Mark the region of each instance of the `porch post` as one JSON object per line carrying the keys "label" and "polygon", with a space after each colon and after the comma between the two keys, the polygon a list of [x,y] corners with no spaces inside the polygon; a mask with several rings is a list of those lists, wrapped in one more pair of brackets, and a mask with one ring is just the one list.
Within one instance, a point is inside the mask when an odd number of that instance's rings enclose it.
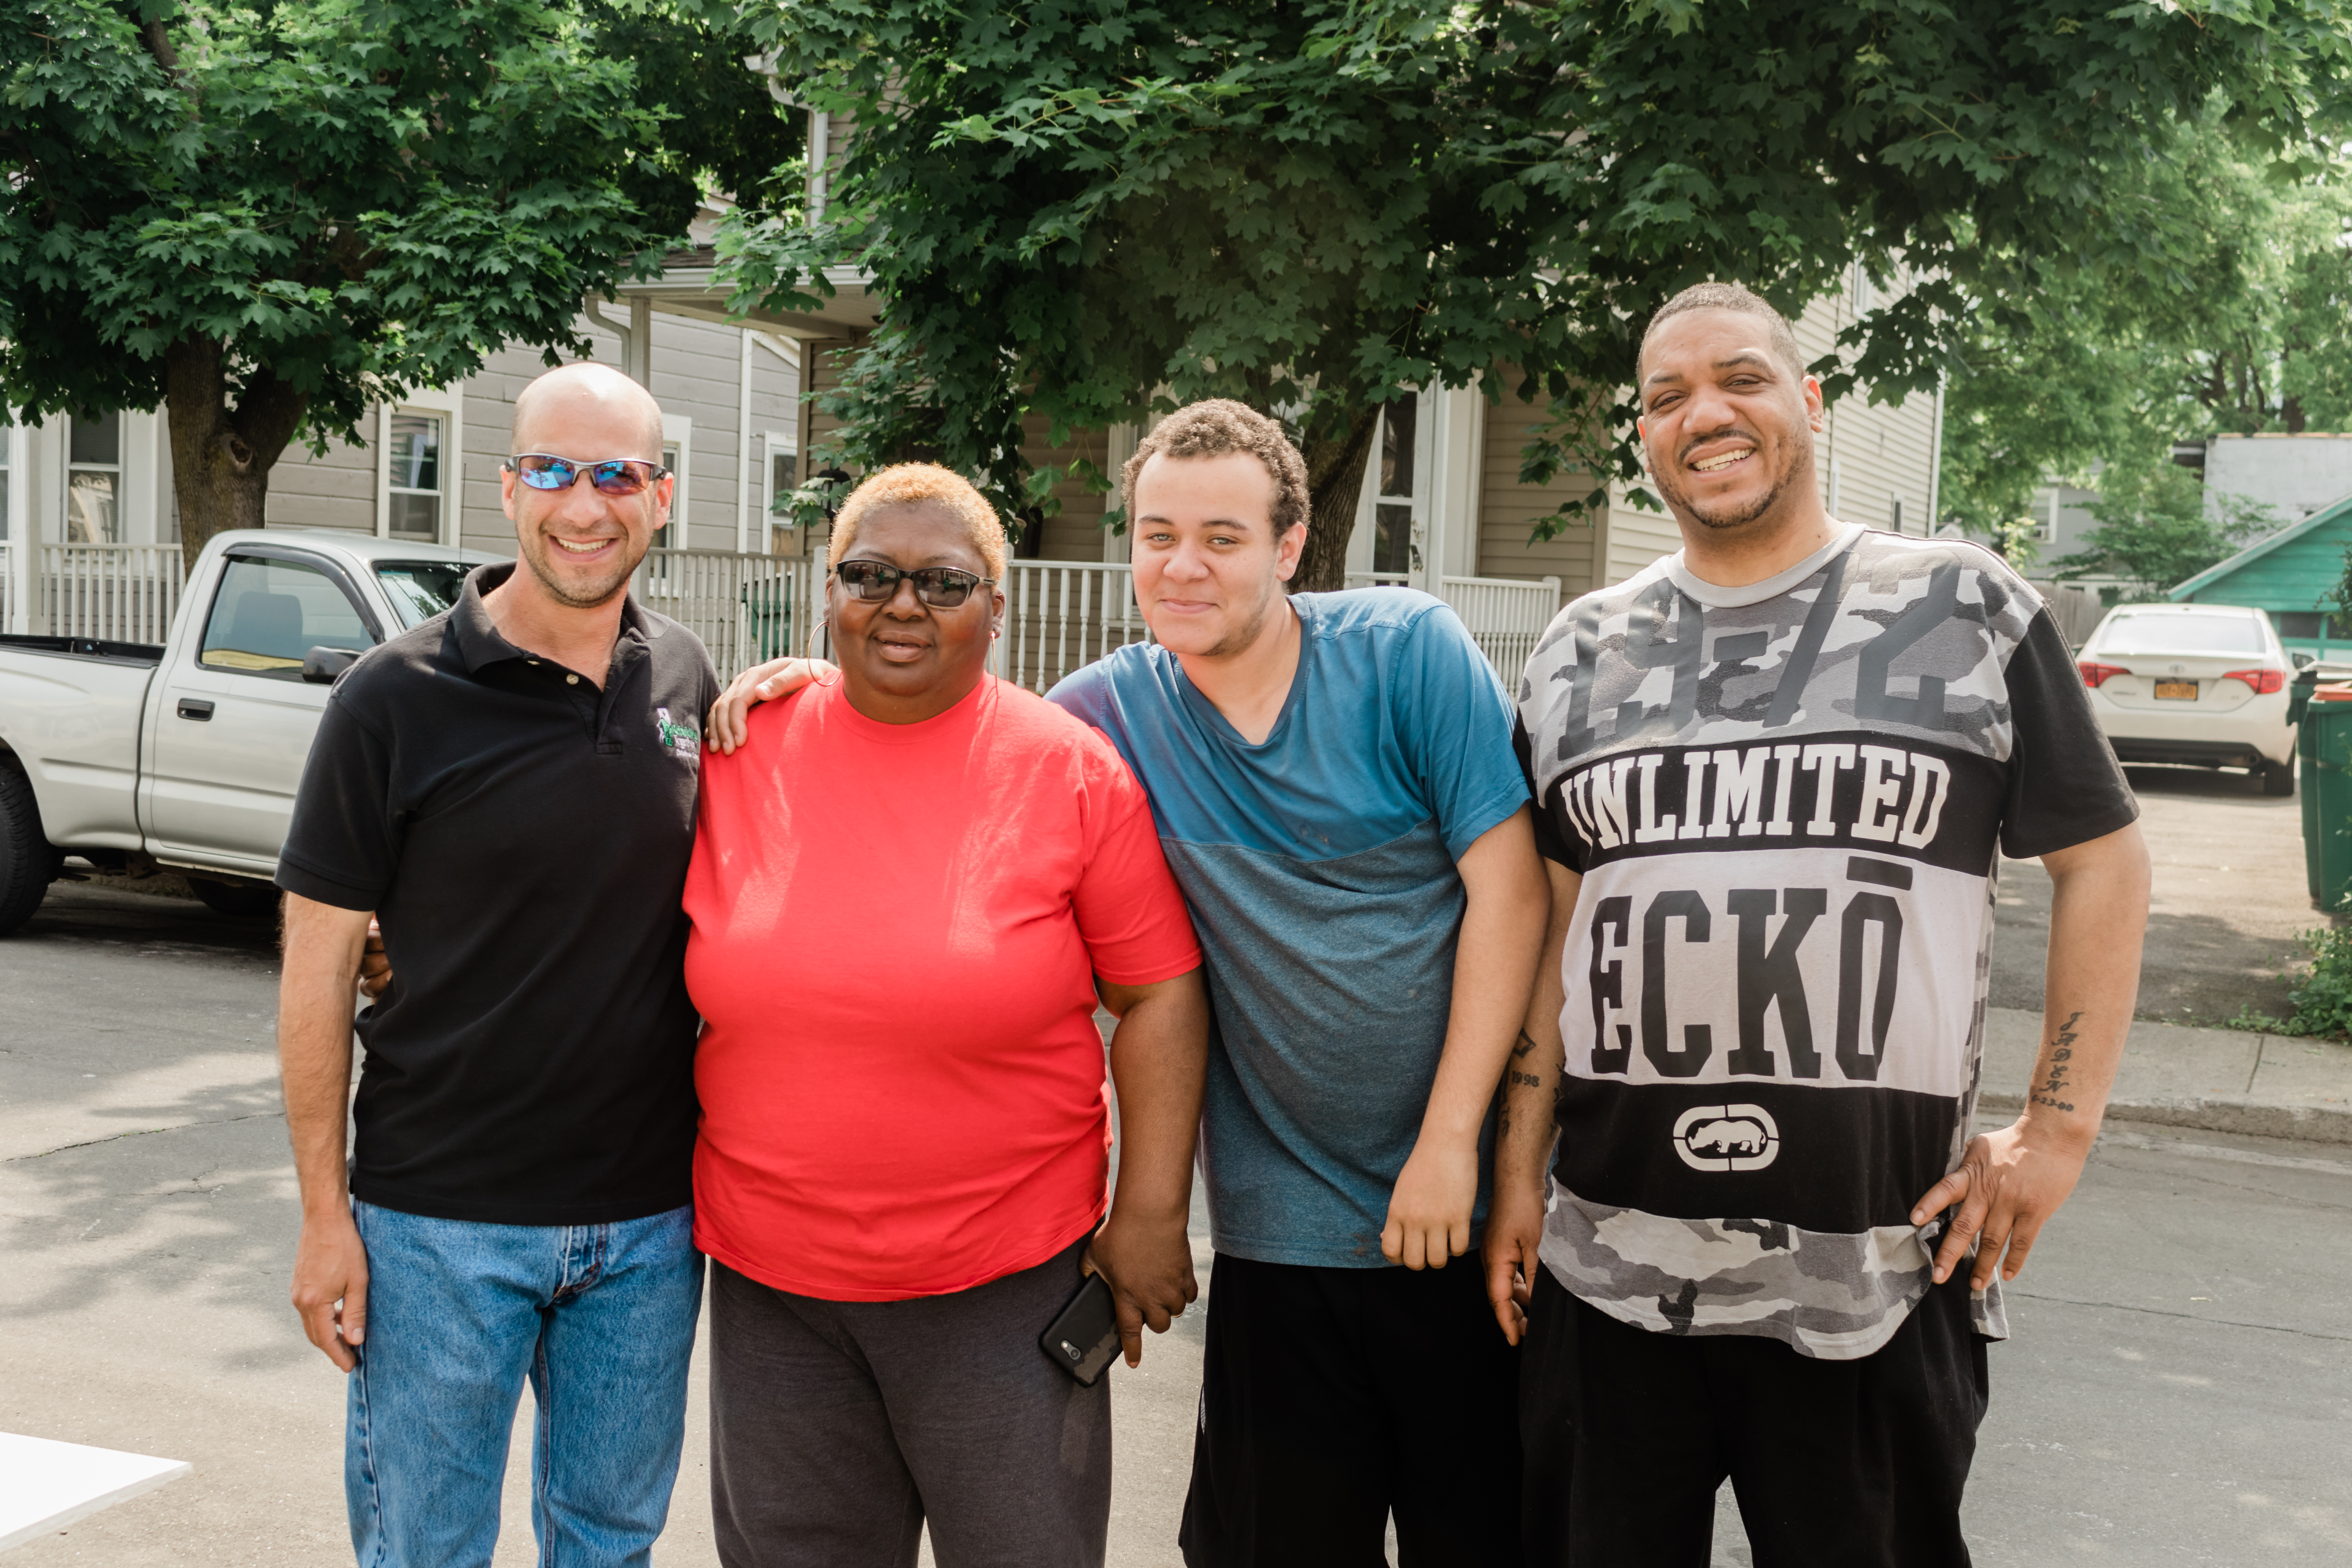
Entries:
{"label": "porch post", "polygon": [[1428,498],[1423,536],[1422,581],[1416,585],[1443,600],[1452,484],[1452,395],[1442,384],[1423,388],[1419,400],[1428,428],[1427,450],[1429,470],[1424,481]]}
{"label": "porch post", "polygon": [[753,337],[751,329],[740,330],[740,356],[737,482],[736,489],[736,552],[746,553],[752,552],[754,474],[751,447],[751,413]]}
{"label": "porch post", "polygon": [[632,296],[626,300],[629,310],[629,325],[624,347],[625,373],[649,391],[652,353],[651,300],[642,296]]}
{"label": "porch post", "polygon": [[34,597],[38,580],[39,526],[34,513],[30,463],[32,444],[26,427],[12,421],[6,427],[7,456],[6,504],[9,530],[10,606],[5,631],[24,636],[31,631]]}

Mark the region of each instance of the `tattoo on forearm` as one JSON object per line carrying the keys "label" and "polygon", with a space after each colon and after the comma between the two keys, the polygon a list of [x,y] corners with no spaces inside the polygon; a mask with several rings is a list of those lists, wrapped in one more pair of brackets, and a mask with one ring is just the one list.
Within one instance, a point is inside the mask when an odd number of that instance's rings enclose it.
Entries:
{"label": "tattoo on forearm", "polygon": [[1508,1072],[1508,1080],[1511,1084],[1530,1089],[1541,1089],[1543,1081],[1540,1075],[1524,1072],[1514,1068]]}
{"label": "tattoo on forearm", "polygon": [[1517,1042],[1511,1053],[1514,1058],[1525,1058],[1537,1048],[1535,1041],[1523,1029],[1518,1032]]}
{"label": "tattoo on forearm", "polygon": [[2029,1098],[2032,1103],[2071,1112],[2076,1108],[2072,1101],[2060,1097],[2070,1091],[2068,1080],[2074,1047],[2079,1037],[2074,1026],[2083,1015],[2079,1010],[2071,1015],[2060,1027],[2053,1042],[2050,1070],[2042,1079],[2032,1086]]}

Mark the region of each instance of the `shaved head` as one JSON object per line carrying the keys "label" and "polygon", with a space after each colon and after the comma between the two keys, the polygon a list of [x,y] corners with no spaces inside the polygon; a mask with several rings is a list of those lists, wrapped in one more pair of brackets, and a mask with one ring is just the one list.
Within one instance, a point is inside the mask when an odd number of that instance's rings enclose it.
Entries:
{"label": "shaved head", "polygon": [[[509,453],[543,452],[590,461],[630,457],[658,464],[662,458],[663,427],[661,410],[648,391],[614,367],[594,362],[579,362],[547,371],[531,381],[514,400]],[[569,451],[564,437],[565,427],[581,424],[583,414],[605,427],[620,422],[636,432],[636,449],[626,451]]]}

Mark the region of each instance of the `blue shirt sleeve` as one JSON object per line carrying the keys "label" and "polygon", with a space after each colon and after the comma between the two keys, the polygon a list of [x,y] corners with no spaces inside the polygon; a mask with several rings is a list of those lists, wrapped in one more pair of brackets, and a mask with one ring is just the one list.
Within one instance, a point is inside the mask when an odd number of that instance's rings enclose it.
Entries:
{"label": "blue shirt sleeve", "polygon": [[1453,609],[1439,604],[1417,617],[1398,642],[1391,673],[1392,721],[1400,744],[1432,808],[1448,852],[1458,861],[1475,841],[1529,802],[1527,781],[1512,742],[1515,715],[1500,680]]}

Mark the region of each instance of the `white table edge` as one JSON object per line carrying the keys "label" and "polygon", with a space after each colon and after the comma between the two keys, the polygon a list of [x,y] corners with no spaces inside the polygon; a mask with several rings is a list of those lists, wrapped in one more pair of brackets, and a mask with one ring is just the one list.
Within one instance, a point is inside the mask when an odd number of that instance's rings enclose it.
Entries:
{"label": "white table edge", "polygon": [[0,1552],[4,1552],[46,1535],[58,1532],[88,1517],[192,1473],[193,1465],[180,1461],[170,1468],[126,1484],[109,1492],[86,1500],[58,1514],[0,1537]]}

